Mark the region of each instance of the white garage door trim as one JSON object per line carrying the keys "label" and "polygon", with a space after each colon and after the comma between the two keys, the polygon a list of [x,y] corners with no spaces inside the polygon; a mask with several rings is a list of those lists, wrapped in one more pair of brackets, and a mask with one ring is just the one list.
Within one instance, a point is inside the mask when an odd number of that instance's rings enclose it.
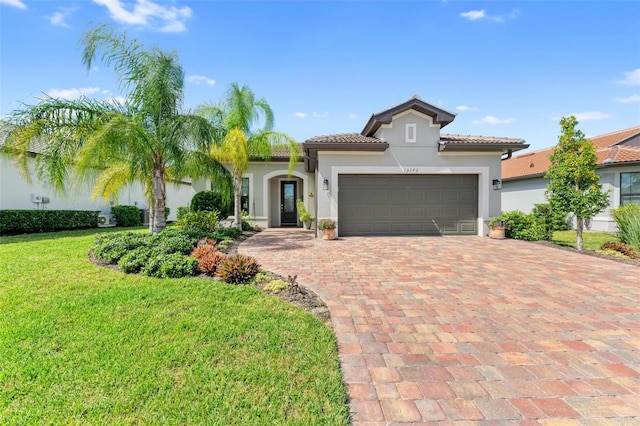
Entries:
{"label": "white garage door trim", "polygon": [[[329,181],[329,192],[331,195],[331,219],[338,221],[338,176],[341,174],[478,174],[478,205],[477,236],[484,236],[484,221],[489,219],[489,201],[490,179],[489,175],[490,171],[490,167],[435,167],[407,166],[403,168],[398,166],[388,167],[344,166],[331,166],[331,177]],[[339,222],[338,224],[338,234],[339,232]],[[322,178],[317,179],[321,182]]]}

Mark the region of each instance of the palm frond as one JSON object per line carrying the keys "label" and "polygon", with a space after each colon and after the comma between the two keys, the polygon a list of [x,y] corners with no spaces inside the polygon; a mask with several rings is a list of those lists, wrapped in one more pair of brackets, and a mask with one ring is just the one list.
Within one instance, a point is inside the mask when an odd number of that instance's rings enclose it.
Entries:
{"label": "palm frond", "polygon": [[131,177],[128,165],[124,163],[119,163],[111,166],[100,173],[92,192],[91,199],[92,201],[100,197],[107,201],[112,198],[116,200],[118,194],[121,189],[131,182]]}

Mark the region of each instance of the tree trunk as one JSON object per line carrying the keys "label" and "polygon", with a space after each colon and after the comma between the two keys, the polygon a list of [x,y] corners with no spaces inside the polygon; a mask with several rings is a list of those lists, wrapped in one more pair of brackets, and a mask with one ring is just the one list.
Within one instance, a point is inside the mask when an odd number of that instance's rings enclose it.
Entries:
{"label": "tree trunk", "polygon": [[583,234],[584,218],[580,217],[576,217],[577,223],[576,229],[577,237],[577,249],[580,251],[584,250],[583,249]]}
{"label": "tree trunk", "polygon": [[153,201],[151,206],[150,204],[150,225],[151,233],[155,235],[161,232],[166,226],[165,212],[166,198],[166,189],[164,171],[163,165],[155,165],[154,168],[152,178],[152,193]]}
{"label": "tree trunk", "polygon": [[233,173],[234,189],[234,224],[238,229],[242,229],[241,206],[242,177],[239,173],[235,172]]}

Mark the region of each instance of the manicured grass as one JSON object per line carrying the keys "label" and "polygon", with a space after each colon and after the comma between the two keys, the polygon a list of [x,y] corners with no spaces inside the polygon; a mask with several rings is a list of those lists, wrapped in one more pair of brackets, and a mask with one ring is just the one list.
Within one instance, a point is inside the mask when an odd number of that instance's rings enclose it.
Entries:
{"label": "manicured grass", "polygon": [[[583,234],[583,242],[584,248],[589,250],[600,251],[603,243],[614,241],[619,241],[615,233],[585,231]],[[569,231],[558,231],[554,232],[552,242],[559,245],[565,246],[576,247],[576,232],[574,229]]]}
{"label": "manicured grass", "polygon": [[264,295],[254,288],[228,285],[195,278],[174,280],[128,275],[94,265],[86,258],[96,230],[0,238],[0,424],[196,424],[229,425],[317,424],[348,425],[346,394],[339,369],[335,340],[330,330],[316,318],[276,298]]}

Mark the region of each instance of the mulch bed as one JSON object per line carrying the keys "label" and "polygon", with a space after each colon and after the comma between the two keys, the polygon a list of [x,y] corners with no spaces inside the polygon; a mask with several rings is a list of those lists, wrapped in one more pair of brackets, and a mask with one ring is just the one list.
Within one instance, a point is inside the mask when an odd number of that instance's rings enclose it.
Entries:
{"label": "mulch bed", "polygon": [[623,263],[640,267],[640,259],[633,259],[626,257],[613,256],[608,254],[587,249],[580,251],[573,247],[566,246],[562,246],[548,241],[537,241],[533,243],[544,245],[545,246],[576,253],[615,261]]}
{"label": "mulch bed", "polygon": [[[277,293],[264,293],[279,298],[312,314],[329,326],[331,326],[330,312],[327,306],[317,294],[305,287],[298,284],[296,281],[297,276],[291,277],[283,277],[269,272],[265,272],[274,279],[279,279],[290,283],[290,287]],[[239,245],[244,241],[257,233],[257,231],[244,231],[239,237],[219,251],[227,255],[232,255],[237,254]],[[91,250],[88,255],[89,259],[96,265],[110,269],[120,271],[118,265],[110,264],[101,259],[96,258]],[[214,280],[214,278],[205,274],[200,274],[197,278]],[[255,285],[256,288],[262,289],[266,283]]]}

